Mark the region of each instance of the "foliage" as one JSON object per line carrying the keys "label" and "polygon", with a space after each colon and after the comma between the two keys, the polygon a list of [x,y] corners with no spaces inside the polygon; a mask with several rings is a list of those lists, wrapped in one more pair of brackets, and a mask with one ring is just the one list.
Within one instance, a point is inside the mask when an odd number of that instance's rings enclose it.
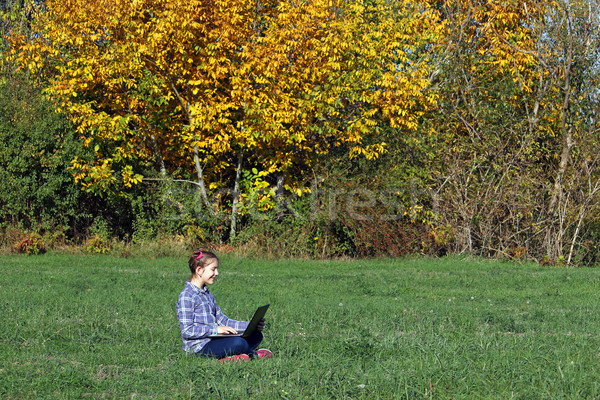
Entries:
{"label": "foliage", "polygon": [[0,4],[0,68],[5,69],[7,62],[7,53],[9,49],[9,42],[8,37],[11,35],[26,35],[31,33],[31,25],[37,15],[38,7],[34,0],[3,0]]}
{"label": "foliage", "polygon": [[[554,265],[596,264],[600,183],[598,132],[600,25],[598,0],[434,1],[228,1],[182,0],[93,2],[52,0],[39,4],[27,1],[2,3],[2,121],[0,133],[8,144],[0,148],[0,162],[9,187],[0,193],[1,221],[22,230],[58,229],[94,238],[93,220],[106,220],[106,241],[114,245],[113,238],[135,245],[174,235],[177,243],[228,243],[261,252],[324,257],[462,253],[535,260]],[[15,121],[23,97],[28,108],[49,124],[28,136],[22,124],[36,125],[33,116]],[[66,124],[60,115],[69,115],[78,134],[54,134],[55,125]],[[60,165],[67,164],[88,195],[73,193],[73,181]],[[54,103],[41,101],[38,87],[44,87]],[[49,108],[56,105],[63,113],[46,118]],[[62,145],[45,149],[52,136]],[[14,74],[17,64],[30,74]],[[59,189],[68,196],[51,199]],[[34,77],[44,86],[28,86]]]}
{"label": "foliage", "polygon": [[87,252],[92,253],[102,254],[107,253],[110,249],[110,243],[99,235],[95,234],[90,237],[86,240],[85,248]]}
{"label": "foliage", "polygon": [[[424,128],[433,127],[435,137],[442,144],[429,171],[435,171],[428,187],[441,224],[451,226],[455,234],[454,250],[493,256],[511,257],[515,249],[526,249],[527,256],[540,260],[545,256],[555,261],[561,258],[570,264],[580,244],[583,225],[594,220],[598,191],[596,110],[598,105],[597,86],[597,55],[600,48],[591,28],[599,23],[598,8],[577,2],[524,1],[499,2],[442,2],[440,13],[447,23],[448,29],[440,56],[440,72],[435,81],[441,90],[439,115],[431,114],[432,119]],[[580,85],[585,81],[592,85]]]}
{"label": "foliage", "polygon": [[46,252],[46,247],[41,236],[35,233],[28,233],[22,238],[14,246],[15,251],[19,253],[24,253],[30,255],[34,255],[41,254]]}
{"label": "foliage", "polygon": [[377,134],[381,120],[412,131],[423,112],[436,103],[434,94],[426,91],[430,64],[424,50],[437,33],[434,12],[405,3],[313,1],[296,5],[291,2],[207,1],[67,2],[56,0],[44,3],[47,9],[36,26],[38,37],[14,37],[14,58],[23,65],[48,77],[51,83],[49,92],[62,102],[62,108],[71,114],[87,144],[94,149],[95,159],[90,162],[76,158],[73,162],[76,178],[89,190],[99,193],[139,184],[143,173],[137,161],[157,160],[157,169],[164,173],[179,168],[190,173],[195,166],[205,202],[205,175],[213,189],[233,186],[236,165],[248,170],[258,168],[273,183],[280,174],[286,175],[286,189],[301,192],[299,185],[305,166],[310,166],[312,155],[346,143],[352,156],[363,155],[371,159],[383,152],[385,143],[377,140],[365,147],[363,139]]}
{"label": "foliage", "polygon": [[[245,254],[252,254],[256,256],[329,258],[334,257],[396,257],[414,254],[442,255],[448,253],[452,240],[451,229],[447,227],[436,227],[428,222],[429,215],[417,202],[418,193],[412,192],[409,185],[402,186],[397,180],[397,186],[391,187],[387,181],[391,177],[382,170],[387,166],[387,154],[377,160],[375,167],[359,167],[343,170],[333,162],[324,162],[321,166],[323,174],[313,181],[304,183],[310,187],[310,192],[301,196],[291,195],[282,199],[275,210],[263,211],[257,208],[248,210],[248,218],[243,219],[242,230],[234,243]],[[350,178],[359,168],[364,173],[364,177],[371,177],[371,182],[361,182],[358,177]],[[381,180],[375,180],[374,176],[382,176]]]}
{"label": "foliage", "polygon": [[331,221],[324,218],[317,219],[290,217],[279,220],[273,213],[271,218],[258,220],[250,219],[244,225],[234,244],[237,252],[244,255],[259,258],[277,259],[284,258],[303,258],[322,259],[355,256],[352,239],[348,237],[344,228],[339,221]]}
{"label": "foliage", "polygon": [[55,230],[73,235],[83,224],[88,212],[87,206],[90,198],[82,193],[74,184],[73,177],[65,167],[74,156],[84,156],[85,152],[77,140],[72,126],[65,117],[55,113],[52,104],[43,99],[39,89],[23,74],[4,74],[4,83],[0,83],[0,179],[3,183],[0,190],[0,222],[6,224],[19,225],[26,229],[39,230]]}

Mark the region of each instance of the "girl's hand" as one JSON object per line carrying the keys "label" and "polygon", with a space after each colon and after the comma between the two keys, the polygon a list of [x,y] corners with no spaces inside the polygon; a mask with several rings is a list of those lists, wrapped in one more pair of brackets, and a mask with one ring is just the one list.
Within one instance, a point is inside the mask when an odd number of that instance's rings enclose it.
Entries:
{"label": "girl's hand", "polygon": [[233,327],[225,326],[218,326],[217,329],[219,334],[221,333],[232,334],[236,334],[238,333]]}
{"label": "girl's hand", "polygon": [[265,321],[263,317],[259,322],[257,326],[257,330],[260,331],[262,331],[264,327],[265,323]]}

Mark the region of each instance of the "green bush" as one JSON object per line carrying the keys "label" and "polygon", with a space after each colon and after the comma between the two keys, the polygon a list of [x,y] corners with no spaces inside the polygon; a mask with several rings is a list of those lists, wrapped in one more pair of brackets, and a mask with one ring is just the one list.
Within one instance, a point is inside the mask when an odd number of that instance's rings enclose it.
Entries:
{"label": "green bush", "polygon": [[51,103],[44,99],[39,89],[35,87],[22,75],[5,77],[0,83],[0,182],[0,223],[5,227],[10,225],[19,227],[24,230],[69,232],[70,237],[75,236],[89,218],[94,207],[90,204],[91,198],[80,190],[74,183],[72,175],[68,169],[73,156],[82,156],[86,151],[77,139],[75,131],[64,115],[56,113]]}

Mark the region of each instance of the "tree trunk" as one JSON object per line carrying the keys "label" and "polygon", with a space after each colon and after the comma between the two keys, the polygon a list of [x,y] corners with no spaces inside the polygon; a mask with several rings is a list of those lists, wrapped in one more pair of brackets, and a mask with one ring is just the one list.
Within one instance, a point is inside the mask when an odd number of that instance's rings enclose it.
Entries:
{"label": "tree trunk", "polygon": [[[563,104],[561,112],[561,127],[562,147],[560,159],[548,208],[549,222],[549,228],[546,232],[546,252],[549,258],[553,260],[553,256],[562,257],[563,253],[562,232],[555,232],[556,219],[559,219],[558,213],[563,192],[563,179],[566,172],[570,157],[573,144],[573,131],[572,126],[569,120],[571,89],[570,79],[573,66],[573,37],[570,32],[569,37],[567,57],[564,70],[565,76],[565,82],[563,88]],[[558,229],[563,230],[559,225]]]}
{"label": "tree trunk", "polygon": [[229,239],[231,243],[235,239],[237,226],[237,207],[239,200],[240,183],[241,175],[243,160],[243,152],[241,148],[238,155],[238,159],[236,173],[233,192],[233,197],[231,214],[231,218],[230,235]]}
{"label": "tree trunk", "polygon": [[200,163],[198,146],[196,144],[194,147],[194,157],[195,165],[197,172],[198,180],[198,184],[201,194],[201,196],[206,207],[210,214],[212,214],[212,210],[210,202],[207,193],[203,176],[203,171],[202,167]]}
{"label": "tree trunk", "polygon": [[161,177],[164,179],[168,178],[167,177],[167,173],[166,168],[162,154],[158,146],[158,144],[154,135],[152,135],[151,138],[152,145],[155,153],[156,161],[158,164],[160,172]]}
{"label": "tree trunk", "polygon": [[285,178],[285,173],[280,173],[277,177],[277,181],[275,189],[276,198],[277,212],[277,221],[281,222],[283,219],[286,205],[284,203],[284,191],[283,193]]}

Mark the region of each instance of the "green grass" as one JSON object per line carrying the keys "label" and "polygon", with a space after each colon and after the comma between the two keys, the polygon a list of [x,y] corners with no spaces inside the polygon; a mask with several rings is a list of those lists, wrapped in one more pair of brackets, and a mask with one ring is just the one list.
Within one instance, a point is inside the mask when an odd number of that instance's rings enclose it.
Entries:
{"label": "green grass", "polygon": [[174,306],[188,274],[186,259],[115,258],[106,256],[47,255],[0,257],[0,399],[95,398],[223,399],[227,398],[316,399],[338,398],[425,399],[600,399],[600,301],[600,269],[564,269],[460,259],[424,259],[314,262],[308,261],[257,261],[223,257],[218,280],[212,289],[222,309],[232,318],[247,319],[258,304],[270,303],[264,345],[274,352],[275,358],[240,364],[224,364],[183,354]]}

